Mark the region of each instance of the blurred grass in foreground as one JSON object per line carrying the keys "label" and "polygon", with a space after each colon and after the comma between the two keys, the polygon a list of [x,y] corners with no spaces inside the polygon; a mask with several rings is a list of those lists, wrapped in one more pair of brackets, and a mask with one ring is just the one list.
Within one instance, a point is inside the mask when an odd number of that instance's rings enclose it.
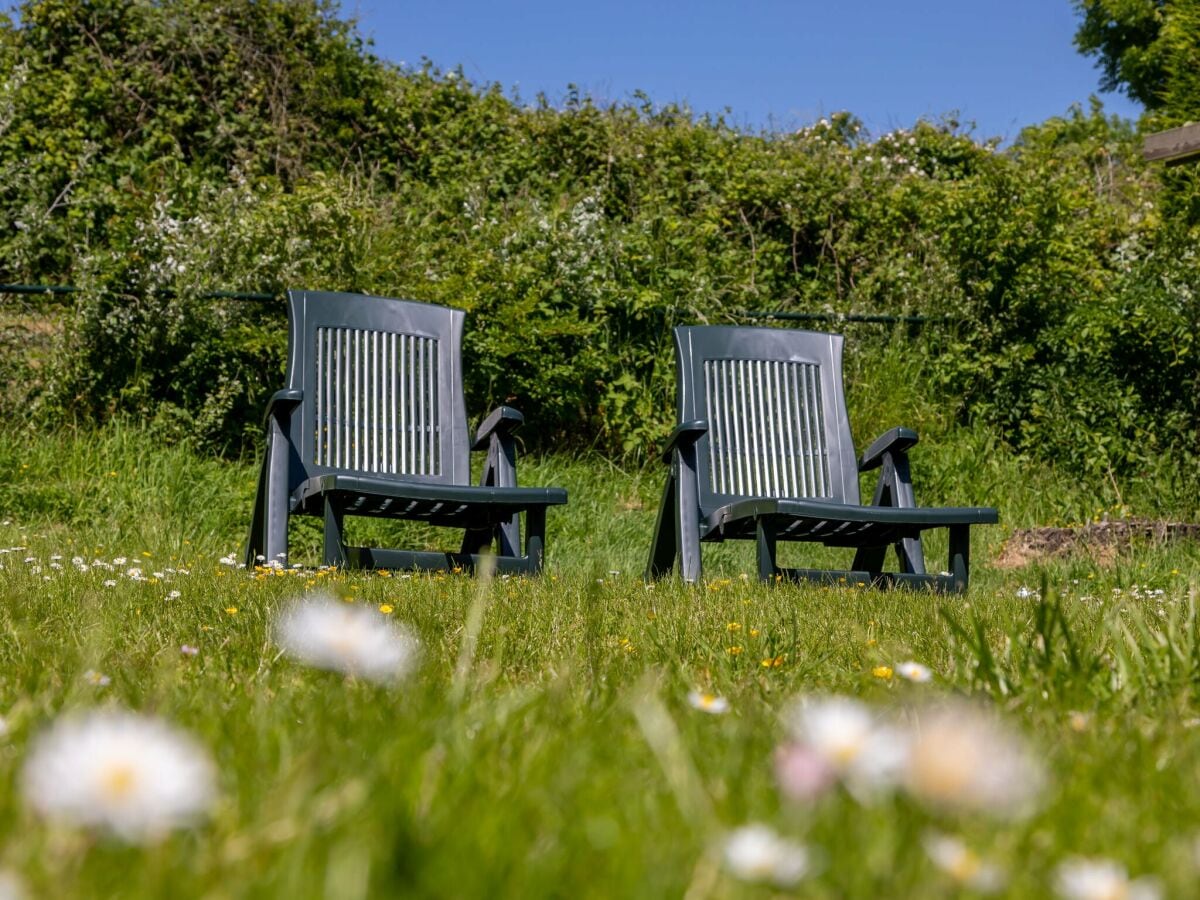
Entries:
{"label": "blurred grass in foreground", "polygon": [[[737,883],[718,867],[722,831],[759,820],[820,850],[822,871],[796,888],[803,896],[951,896],[956,887],[928,861],[920,841],[930,828],[959,835],[1006,867],[1009,896],[1049,896],[1054,866],[1070,855],[1107,856],[1162,879],[1171,897],[1195,894],[1195,843],[1200,834],[1200,634],[1192,585],[1200,575],[1200,552],[1192,544],[1139,545],[1105,566],[1084,555],[1007,572],[990,568],[1008,528],[1091,517],[1114,498],[1009,457],[977,433],[952,431],[914,451],[918,497],[925,502],[995,503],[1005,526],[975,529],[973,588],[966,598],[761,585],[739,575],[752,570],[749,546],[706,548],[706,586],[641,582],[663,471],[624,471],[598,459],[522,459],[522,483],[565,485],[572,502],[550,514],[549,568],[544,578],[480,581],[463,575],[249,574],[218,562],[243,541],[255,479],[254,465],[212,461],[181,447],[158,447],[148,428],[117,424],[98,432],[36,436],[14,431],[0,443],[0,564],[0,710],[9,728],[0,749],[0,864],[21,874],[35,896],[766,896],[770,891]],[[807,693],[843,693],[895,710],[948,694],[973,696],[999,709],[1028,735],[1052,772],[1040,811],[1028,821],[1000,826],[984,817],[935,815],[899,794],[865,806],[842,791],[809,808],[782,801],[770,767],[787,701]],[[116,704],[165,717],[194,734],[217,759],[221,800],[209,822],[143,850],[37,821],[21,801],[17,778],[29,739],[65,710]],[[419,674],[393,690],[305,668],[281,657],[271,638],[271,618],[291,598],[317,590],[391,611],[417,632],[425,649]],[[912,658],[934,669],[934,682],[920,686],[874,673]],[[665,758],[646,730],[660,703],[679,739]],[[685,696],[694,688],[730,699],[730,713],[712,717],[689,707]],[[483,615],[472,664],[455,676],[471,606]],[[1167,502],[1148,485],[1121,498],[1133,513],[1156,514]],[[319,537],[314,524],[293,529],[293,544],[312,561]],[[845,555],[803,545],[787,549],[792,559],[835,563]],[[447,536],[414,531],[406,539],[436,545]],[[112,680],[103,688],[84,677],[91,670]]]}

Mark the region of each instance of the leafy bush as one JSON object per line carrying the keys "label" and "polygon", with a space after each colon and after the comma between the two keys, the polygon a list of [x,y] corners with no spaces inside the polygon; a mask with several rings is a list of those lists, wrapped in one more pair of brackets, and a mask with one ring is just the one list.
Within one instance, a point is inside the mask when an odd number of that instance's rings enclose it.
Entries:
{"label": "leafy bush", "polygon": [[374,58],[330,2],[28,0],[0,32],[0,220],[0,277],[86,285],[41,407],[56,417],[134,412],[230,453],[252,441],[263,399],[278,383],[283,361],[282,305],[201,301],[206,290],[353,289],[449,304],[467,309],[468,401],[473,415],[508,400],[528,413],[530,444],[585,446],[634,457],[646,454],[669,425],[674,388],[669,329],[679,322],[746,322],[745,311],[887,312],[950,317],[951,328],[926,330],[913,352],[929,353],[937,392],[958,420],[991,423],[1016,447],[1090,473],[1131,473],[1165,450],[1191,449],[1195,431],[1192,340],[1185,333],[1195,266],[1159,213],[1160,186],[1141,162],[1134,130],[1093,106],[1029,129],[1006,151],[947,120],[873,136],[843,113],[790,134],[748,134],[674,106],[655,108],[646,97],[602,107],[571,89],[562,108],[506,98],[496,85],[473,86],[457,72],[397,69]]}

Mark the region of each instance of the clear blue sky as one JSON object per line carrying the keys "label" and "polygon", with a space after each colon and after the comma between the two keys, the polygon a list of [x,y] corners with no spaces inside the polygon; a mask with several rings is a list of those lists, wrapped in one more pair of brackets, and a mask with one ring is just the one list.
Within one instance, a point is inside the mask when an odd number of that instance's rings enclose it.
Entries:
{"label": "clear blue sky", "polygon": [[[624,100],[640,88],[656,103],[687,102],[697,113],[732,110],[731,121],[745,128],[793,129],[837,110],[851,110],[876,134],[951,112],[977,125],[974,136],[1013,139],[1021,127],[1061,113],[1099,91],[1094,61],[1080,56],[1071,44],[1077,20],[1070,0],[683,0],[602,0],[586,3],[557,0],[343,0],[343,11],[356,16],[379,56],[416,67],[425,56],[444,69],[461,68],[475,82],[495,82],[531,101],[540,91],[558,104],[571,82],[601,100]],[[1121,95],[1101,94],[1107,111],[1136,118],[1141,107]]]}

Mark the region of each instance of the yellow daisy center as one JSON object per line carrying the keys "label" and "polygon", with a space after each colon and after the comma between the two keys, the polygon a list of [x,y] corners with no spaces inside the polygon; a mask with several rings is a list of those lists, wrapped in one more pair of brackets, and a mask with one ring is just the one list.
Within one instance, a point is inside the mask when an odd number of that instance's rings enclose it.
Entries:
{"label": "yellow daisy center", "polygon": [[109,765],[102,774],[100,780],[103,792],[108,798],[118,801],[125,799],[133,790],[136,784],[136,773],[133,767],[125,762],[116,762]]}

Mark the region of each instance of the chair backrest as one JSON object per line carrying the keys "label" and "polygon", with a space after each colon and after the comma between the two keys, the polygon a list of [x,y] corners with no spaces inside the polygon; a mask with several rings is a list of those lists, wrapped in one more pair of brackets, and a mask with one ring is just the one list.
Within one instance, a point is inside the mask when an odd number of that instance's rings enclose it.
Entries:
{"label": "chair backrest", "polygon": [[679,421],[706,420],[709,428],[697,444],[697,470],[701,510],[710,510],[741,496],[823,500],[857,505],[860,501],[856,456],[846,414],[842,368],[842,335],[759,327],[689,326],[675,328]]}
{"label": "chair backrest", "polygon": [[464,311],[405,300],[341,293],[289,291],[289,345],[287,385],[304,393],[300,406],[292,415],[291,442],[295,454],[289,466],[289,490],[311,476],[329,473],[349,473],[446,484],[469,483],[469,450],[461,371],[461,342]]}

